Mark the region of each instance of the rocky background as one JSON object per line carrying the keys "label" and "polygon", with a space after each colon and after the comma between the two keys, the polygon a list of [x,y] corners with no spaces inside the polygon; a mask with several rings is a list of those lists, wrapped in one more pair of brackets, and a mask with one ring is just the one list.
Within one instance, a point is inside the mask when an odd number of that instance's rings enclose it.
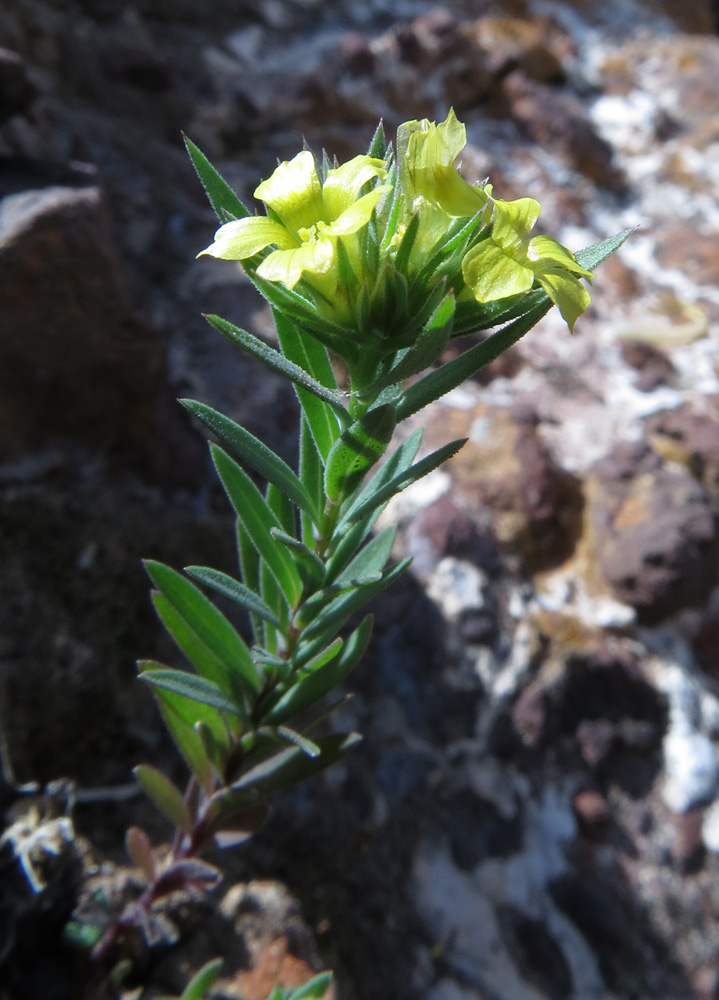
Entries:
{"label": "rocky background", "polygon": [[[183,128],[248,200],[257,181],[306,140],[344,158],[364,149],[381,115],[389,131],[408,117],[443,118],[451,104],[469,129],[464,171],[471,181],[489,175],[501,197],[538,197],[545,229],[575,250],[630,226],[638,231],[598,273],[591,309],[571,338],[554,312],[517,347],[428,413],[427,449],[464,434],[471,440],[456,459],[386,511],[400,527],[398,554],[414,554],[414,570],[380,603],[372,652],[352,679],[357,695],[341,720],[367,736],[346,765],[280,799],[266,830],[230,858],[222,914],[244,936],[243,955],[229,948],[222,996],[260,998],[277,971],[289,982],[329,964],[343,1000],[708,1000],[719,997],[719,177],[719,13],[710,0],[626,0],[611,4],[547,0],[455,0],[440,7],[415,0],[216,0],[206,7],[186,0],[4,0],[0,16],[0,709],[7,756],[20,782],[72,778],[81,788],[74,823],[101,856],[120,861],[125,826],[142,821],[159,841],[168,833],[140,798],[122,799],[134,763],[147,759],[182,774],[133,667],[137,656],[175,657],[150,611],[141,556],[233,569],[232,519],[208,468],[205,445],[173,400],[190,394],[226,411],[290,458],[297,419],[292,392],[205,327],[200,313],[213,311],[271,337],[270,317],[234,265],[195,257],[214,232],[214,219],[182,148]],[[35,953],[14,980],[5,998],[76,996],[59,958]],[[188,967],[223,948],[196,935],[185,966],[167,971],[164,989],[181,990]],[[0,808],[12,805],[12,788],[0,781]]]}

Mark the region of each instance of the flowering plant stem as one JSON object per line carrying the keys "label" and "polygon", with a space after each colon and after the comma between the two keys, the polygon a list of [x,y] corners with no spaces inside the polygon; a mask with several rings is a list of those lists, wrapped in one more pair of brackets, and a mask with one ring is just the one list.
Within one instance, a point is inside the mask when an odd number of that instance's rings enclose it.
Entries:
{"label": "flowering plant stem", "polygon": [[[388,500],[454,456],[465,441],[455,440],[418,460],[421,429],[390,449],[396,425],[458,385],[522,337],[556,302],[571,328],[589,301],[586,285],[595,267],[622,243],[625,233],[576,255],[546,236],[527,238],[540,210],[533,198],[508,203],[494,197],[490,184],[471,186],[453,165],[464,144],[464,128],[451,111],[445,123],[409,122],[399,128],[395,153],[379,127],[367,154],[341,165],[319,162],[305,149],[255,190],[267,213],[252,216],[195,145],[187,141],[188,152],[222,225],[206,254],[239,261],[273,310],[280,350],[218,316],[207,317],[213,328],[293,384],[300,406],[298,462],[295,470],[247,430],[202,402],[181,402],[219,441],[211,446],[213,463],[237,517],[238,576],[203,566],[189,566],[181,573],[154,560],[146,563],[158,616],[193,669],[140,661],[140,678],[151,686],[166,726],[192,773],[184,794],[157,769],[143,764],[135,770],[139,783],[176,829],[172,848],[162,856],[138,827],[128,831],[126,848],[147,879],[147,889],[106,931],[94,950],[96,969],[111,965],[126,934],[140,930],[149,943],[168,937],[163,901],[175,891],[201,895],[218,882],[219,869],[198,857],[205,850],[243,841],[264,823],[270,794],[321,772],[345,755],[361,737],[333,731],[325,721],[343,700],[336,692],[368,648],[372,627],[371,613],[347,631],[359,611],[407,570],[409,559],[391,564],[395,527],[373,531]],[[495,331],[444,364],[439,360],[450,339],[476,330]],[[209,599],[216,592],[235,604],[247,623],[239,629]],[[338,377],[349,384],[349,396],[338,389]]]}

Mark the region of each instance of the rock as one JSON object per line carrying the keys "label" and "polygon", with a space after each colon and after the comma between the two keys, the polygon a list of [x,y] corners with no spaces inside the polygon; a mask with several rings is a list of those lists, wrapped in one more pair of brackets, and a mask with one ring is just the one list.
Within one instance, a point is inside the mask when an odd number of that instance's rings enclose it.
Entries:
{"label": "rock", "polygon": [[26,64],[17,53],[4,48],[0,48],[0,124],[15,115],[24,113],[31,105],[36,93],[36,89],[30,80]]}
{"label": "rock", "polygon": [[719,501],[719,412],[716,399],[706,398],[703,412],[698,412],[689,405],[685,404],[673,410],[660,412],[649,417],[645,423],[645,434],[647,440],[656,453],[666,460],[682,464],[702,483],[713,497]]}
{"label": "rock", "polygon": [[704,862],[705,850],[702,834],[702,823],[703,817],[701,809],[691,809],[686,812],[672,816],[672,823],[674,830],[674,835],[671,846],[671,853],[672,861],[677,870],[683,875],[693,874],[700,870]]}
{"label": "rock", "polygon": [[606,799],[601,793],[591,790],[584,790],[575,795],[572,804],[577,819],[580,832],[591,839],[600,841],[605,840],[611,817],[611,810]]}
{"label": "rock", "polygon": [[[665,468],[643,446],[619,447],[616,454],[596,464],[590,484],[589,514],[596,533],[596,553],[602,573],[616,598],[634,607],[643,621],[657,621],[683,607],[701,601],[716,582],[717,514],[715,503],[706,489],[688,474],[675,468]],[[638,459],[634,476],[631,469],[632,458]]]}
{"label": "rock", "polygon": [[702,233],[697,231],[694,225],[681,223],[669,228],[661,234],[657,244],[656,256],[661,266],[678,270],[690,277],[696,284],[714,287],[719,283],[719,233]]}
{"label": "rock", "polygon": [[532,571],[561,563],[570,553],[577,536],[582,502],[577,481],[555,463],[537,430],[536,416],[522,407],[510,412],[497,408],[478,407],[472,411],[455,411],[450,420],[460,434],[469,434],[470,439],[449,466],[457,494],[474,508],[485,508],[492,512],[496,535],[501,542],[520,553],[527,568]]}
{"label": "rock", "polygon": [[466,504],[462,504],[448,491],[419,512],[408,525],[405,538],[409,555],[414,556],[413,571],[425,579],[444,557],[453,557],[468,562],[492,577],[499,569],[500,561],[489,519],[484,524],[480,512]]}
{"label": "rock", "polygon": [[3,304],[3,336],[0,345],[0,447],[10,458],[47,441],[49,436],[66,436],[113,454],[127,465],[166,482],[193,482],[205,463],[202,445],[176,408],[167,383],[165,348],[157,332],[135,315],[131,306],[105,200],[92,171],[71,170],[45,169],[39,164],[30,164],[30,188],[24,164],[12,160],[0,163],[0,289]]}
{"label": "rock", "polygon": [[539,145],[566,161],[569,166],[586,176],[600,187],[619,192],[625,188],[626,183],[619,169],[614,165],[612,148],[595,130],[581,104],[569,95],[547,85],[530,79],[523,72],[515,71],[503,80],[502,86],[509,105],[510,113],[524,134]]}
{"label": "rock", "polygon": [[504,16],[500,17],[486,16],[466,25],[465,29],[485,53],[491,70],[500,77],[515,69],[521,70],[528,78],[545,83],[561,83],[566,78],[561,58],[571,50],[571,43],[567,37],[562,35],[547,20]]}
{"label": "rock", "polygon": [[674,371],[674,367],[666,354],[656,347],[644,342],[633,340],[623,340],[620,347],[622,358],[626,364],[638,372],[634,385],[642,392],[651,392],[659,386],[667,384]]}

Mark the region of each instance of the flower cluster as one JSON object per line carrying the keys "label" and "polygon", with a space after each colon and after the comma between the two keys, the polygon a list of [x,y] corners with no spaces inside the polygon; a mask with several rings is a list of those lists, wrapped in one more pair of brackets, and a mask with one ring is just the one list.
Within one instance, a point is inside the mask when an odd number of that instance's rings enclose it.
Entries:
{"label": "flower cluster", "polygon": [[470,185],[454,165],[466,143],[466,129],[451,110],[444,122],[410,121],[399,127],[395,153],[376,137],[369,154],[357,156],[340,166],[318,165],[307,149],[281,165],[253,193],[265,204],[266,214],[230,220],[216,232],[214,243],[202,253],[242,262],[259,279],[284,286],[297,295],[297,304],[310,303],[317,322],[313,332],[324,337],[346,360],[353,355],[350,343],[380,359],[409,346],[426,319],[426,306],[438,289],[464,304],[464,323],[453,335],[485,327],[485,317],[497,315],[496,304],[511,306],[533,289],[540,289],[558,306],[570,330],[591,301],[583,279],[591,280],[593,273],[579,264],[571,252],[547,235],[529,236],[539,216],[540,204],[530,197],[507,202],[494,197],[491,184]]}

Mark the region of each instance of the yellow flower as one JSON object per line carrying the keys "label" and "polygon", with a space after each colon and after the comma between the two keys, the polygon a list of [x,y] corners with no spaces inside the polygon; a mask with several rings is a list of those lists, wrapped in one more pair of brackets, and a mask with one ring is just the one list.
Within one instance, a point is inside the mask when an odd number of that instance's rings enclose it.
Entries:
{"label": "yellow flower", "polygon": [[567,249],[550,237],[541,235],[526,239],[539,217],[540,204],[530,197],[509,202],[494,198],[491,235],[471,248],[463,258],[462,271],[464,279],[478,301],[485,302],[528,292],[536,279],[549,297],[557,306],[572,332],[577,319],[589,305],[591,295],[579,278],[593,279],[592,272],[581,266]]}
{"label": "yellow flower", "polygon": [[[201,253],[225,259],[246,260],[268,247],[275,247],[257,268],[257,276],[293,288],[304,274],[320,277],[320,285],[326,288],[336,263],[336,246],[338,239],[358,233],[369,221],[375,207],[390,187],[380,184],[360,197],[359,193],[369,181],[386,178],[386,171],[381,160],[361,155],[336,168],[328,170],[323,183],[318,176],[313,155],[308,151],[302,151],[291,160],[280,164],[271,176],[260,184],[254,193],[267,206],[268,216],[249,217],[226,223],[217,231],[213,244]],[[358,249],[349,242],[347,247],[352,263],[361,267]]]}

